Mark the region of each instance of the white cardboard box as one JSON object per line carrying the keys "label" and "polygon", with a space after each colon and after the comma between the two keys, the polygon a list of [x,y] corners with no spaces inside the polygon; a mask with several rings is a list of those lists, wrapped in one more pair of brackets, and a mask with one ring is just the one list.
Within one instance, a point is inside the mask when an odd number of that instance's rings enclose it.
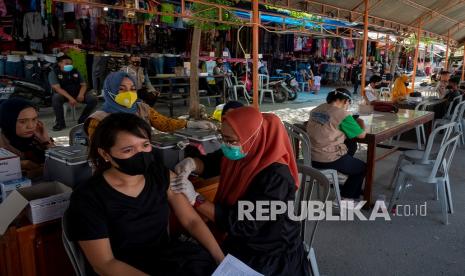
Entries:
{"label": "white cardboard box", "polygon": [[0,235],[3,235],[9,226],[25,207],[28,207],[27,211],[27,215],[30,221],[34,224],[36,224],[62,217],[69,204],[69,200],[72,190],[63,184],[58,182],[42,182],[29,187],[25,187],[11,192],[9,196],[0,204]]}
{"label": "white cardboard box", "polygon": [[0,148],[0,182],[11,180],[18,179],[22,177],[20,160],[19,156],[18,156],[11,152],[3,148]]}
{"label": "white cardboard box", "polygon": [[30,187],[31,185],[31,180],[25,177],[23,177],[19,179],[0,182],[0,192],[1,190],[0,197],[0,203],[7,198],[8,195],[13,191],[20,188],[25,187]]}

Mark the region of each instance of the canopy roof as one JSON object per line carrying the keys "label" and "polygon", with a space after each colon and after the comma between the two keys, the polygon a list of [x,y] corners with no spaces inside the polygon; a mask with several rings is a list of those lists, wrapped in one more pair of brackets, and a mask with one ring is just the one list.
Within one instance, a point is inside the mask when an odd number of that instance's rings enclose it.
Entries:
{"label": "canopy roof", "polygon": [[[452,46],[465,43],[465,0],[369,0],[369,17],[370,29],[388,33],[393,33],[399,35],[405,35],[417,32],[420,21],[421,23],[422,33],[422,37],[429,37],[447,42],[448,33]],[[303,11],[318,15],[351,22],[363,22],[364,0],[280,0],[276,1],[270,0],[259,0],[260,3]]]}

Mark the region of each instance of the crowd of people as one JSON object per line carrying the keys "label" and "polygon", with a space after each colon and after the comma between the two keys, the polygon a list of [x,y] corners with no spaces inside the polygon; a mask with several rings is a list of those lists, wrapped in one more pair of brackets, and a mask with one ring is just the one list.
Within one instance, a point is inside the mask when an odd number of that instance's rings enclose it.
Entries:
{"label": "crowd of people", "polygon": [[[78,121],[84,124],[84,129],[89,138],[89,158],[94,167],[92,179],[74,189],[67,212],[70,225],[70,237],[78,243],[92,269],[100,275],[120,274],[135,275],[157,274],[162,275],[210,275],[227,254],[231,254],[259,272],[268,275],[310,275],[310,268],[300,234],[300,222],[293,221],[284,213],[272,221],[239,220],[238,205],[241,201],[277,200],[285,202],[293,201],[300,184],[294,152],[282,122],[276,115],[261,112],[238,102],[229,102],[223,107],[220,132],[221,149],[206,155],[194,153],[179,162],[170,172],[155,155],[151,144],[152,128],[165,132],[172,132],[183,128],[216,129],[216,125],[208,121],[191,121],[166,117],[144,102],[137,91],[144,85],[149,93],[155,93],[144,71],[137,71],[140,60],[134,56],[131,64],[123,70],[109,74],[105,80],[103,91],[104,104],[93,113],[97,100],[88,93],[80,75],[73,67],[70,57],[62,56],[50,78],[55,93],[53,97],[57,123],[53,130],[64,128],[63,102],[72,106],[79,102],[87,105]],[[341,199],[355,201],[360,199],[366,172],[366,163],[354,157],[357,150],[356,138],[363,139],[367,134],[363,120],[348,112],[353,94],[344,88],[338,88],[327,94],[326,102],[313,109],[309,114],[306,130],[311,142],[312,166],[319,169],[333,169],[348,176],[341,189]],[[45,159],[45,150],[55,146],[33,105],[25,100],[11,98],[0,105],[0,146],[20,156],[22,169],[26,176],[34,179],[41,176]],[[192,174],[207,178],[220,175],[218,189],[214,201],[209,201],[196,191],[191,181]],[[462,93],[455,78],[449,79],[447,72],[443,72],[436,88],[440,96],[449,100]],[[394,102],[410,93],[407,76],[401,75],[395,81],[391,95]],[[171,212],[193,239],[181,240],[170,236],[169,226]],[[372,75],[365,90],[365,100],[370,103],[378,100],[376,91],[383,81],[379,75]],[[218,75],[224,73],[220,60],[214,72]]]}
{"label": "crowd of people", "polygon": [[[90,136],[89,157],[94,167],[94,175],[90,180],[74,189],[67,212],[72,240],[77,241],[92,269],[98,274],[107,275],[117,272],[132,275],[156,274],[165,275],[210,275],[226,254],[231,254],[262,274],[269,275],[310,275],[310,268],[300,236],[300,222],[292,221],[285,213],[273,221],[238,220],[238,205],[240,201],[279,200],[284,202],[293,201],[299,184],[296,160],[284,126],[276,115],[261,113],[254,108],[242,106],[240,102],[229,102],[223,107],[221,132],[221,149],[207,155],[194,154],[179,162],[173,171],[169,171],[155,156],[151,144],[151,127],[167,132],[186,127],[211,129],[216,125],[206,121],[189,121],[167,118],[139,100],[136,91],[136,81],[127,71],[113,72],[104,80],[104,105],[84,120],[86,133]],[[353,157],[357,144],[351,139],[364,136],[363,123],[346,112],[351,100],[350,91],[339,89],[329,93],[326,104],[321,105],[309,114],[308,132],[314,145],[312,149],[313,165],[318,168],[332,168],[349,175],[342,191],[343,198],[355,200],[360,197],[366,164]],[[5,147],[20,156],[22,168],[28,177],[36,177],[41,175],[47,149],[55,146],[33,105],[22,99],[8,99],[0,107],[0,147]],[[207,178],[219,175],[220,182],[214,201],[210,202],[197,193],[189,177],[193,173]],[[168,228],[171,212],[193,239],[184,241],[171,237]],[[66,66],[66,56],[61,61]]]}

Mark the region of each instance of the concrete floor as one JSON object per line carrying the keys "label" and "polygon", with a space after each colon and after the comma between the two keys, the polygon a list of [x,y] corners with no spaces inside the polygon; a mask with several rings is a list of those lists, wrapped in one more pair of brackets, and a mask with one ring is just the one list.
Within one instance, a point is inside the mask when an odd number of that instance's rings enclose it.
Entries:
{"label": "concrete floor", "polygon": [[[427,203],[427,216],[392,217],[392,221],[377,220],[373,221],[358,221],[338,222],[322,221],[319,226],[314,244],[321,275],[465,275],[465,153],[464,148],[460,148],[457,152],[450,172],[455,212],[449,216],[449,225],[443,225],[441,221],[441,210],[438,201],[433,200],[433,188],[422,185],[414,185],[408,189],[400,203],[410,205],[413,211],[415,205]],[[266,104],[262,106],[262,111],[273,111],[285,120],[298,120],[307,119],[309,110],[320,103],[330,88],[323,88],[320,96],[309,96],[309,101],[298,103],[294,102],[274,105]],[[392,191],[387,188],[399,153],[395,153],[376,163],[376,174],[374,184],[374,199],[382,194],[389,200]],[[40,112],[42,118],[50,130],[53,125],[54,118],[51,110],[45,109]],[[49,131],[51,135],[66,144],[69,129],[58,132]],[[176,116],[186,114],[186,107],[180,105],[175,107]],[[164,114],[168,114],[167,107],[157,104],[156,109]],[[358,154],[363,160],[367,153],[362,149]],[[76,122],[68,121],[68,127],[72,126]],[[214,108],[206,108],[210,111]]]}

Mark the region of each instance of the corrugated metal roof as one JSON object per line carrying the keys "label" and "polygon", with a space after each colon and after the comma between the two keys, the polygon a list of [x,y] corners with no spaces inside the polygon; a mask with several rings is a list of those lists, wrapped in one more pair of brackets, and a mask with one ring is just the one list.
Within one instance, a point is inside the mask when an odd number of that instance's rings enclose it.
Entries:
{"label": "corrugated metal roof", "polygon": [[[370,20],[370,25],[379,30],[379,26],[401,33],[409,32],[414,34],[420,18],[422,22],[422,28],[424,35],[439,38],[446,40],[449,31],[451,40],[460,44],[465,43],[465,0],[370,0],[370,8],[369,12]],[[310,13],[351,21],[363,22],[364,0],[359,0],[259,0],[264,3],[306,11]]]}

